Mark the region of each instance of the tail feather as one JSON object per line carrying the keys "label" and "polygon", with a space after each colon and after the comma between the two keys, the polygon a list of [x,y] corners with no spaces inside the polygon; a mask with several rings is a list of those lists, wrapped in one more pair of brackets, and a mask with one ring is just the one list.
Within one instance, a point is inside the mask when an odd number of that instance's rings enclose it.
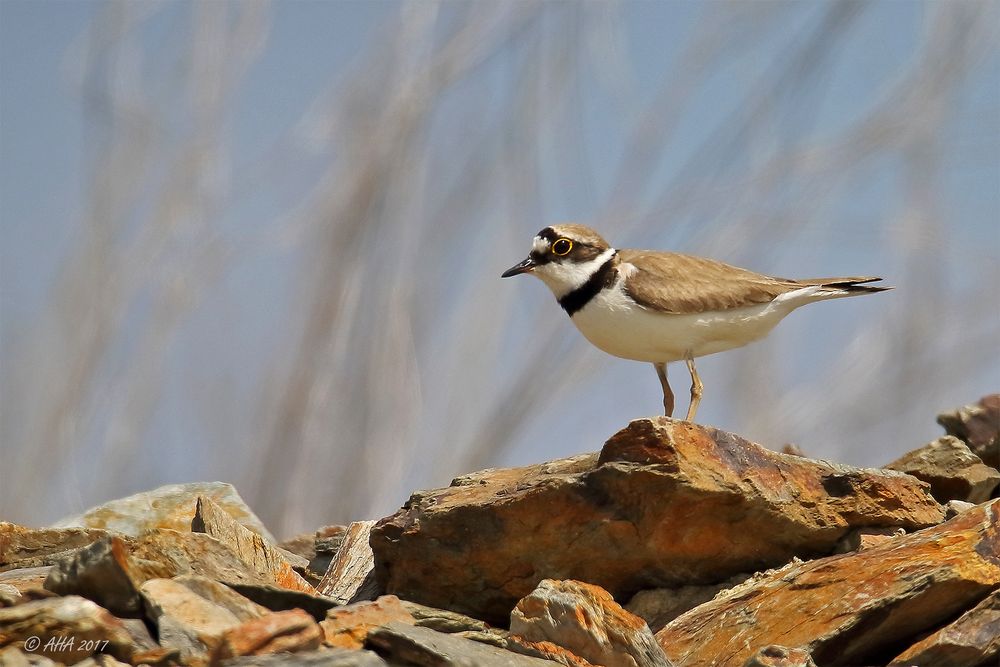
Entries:
{"label": "tail feather", "polygon": [[879,277],[850,277],[807,279],[797,281],[798,283],[809,286],[817,286],[828,289],[835,294],[845,296],[881,292],[894,289],[890,286],[873,286],[864,284],[883,280]]}

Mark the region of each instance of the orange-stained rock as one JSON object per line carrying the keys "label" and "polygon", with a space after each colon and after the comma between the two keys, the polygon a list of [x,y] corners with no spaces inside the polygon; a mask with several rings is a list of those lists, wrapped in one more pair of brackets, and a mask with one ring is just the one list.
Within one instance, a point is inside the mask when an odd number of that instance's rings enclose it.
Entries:
{"label": "orange-stained rock", "polygon": [[559,645],[546,641],[532,642],[516,635],[510,635],[503,646],[508,650],[525,655],[544,659],[568,667],[599,667]]}
{"label": "orange-stained rock", "polygon": [[371,534],[377,576],[385,591],[407,599],[476,616],[497,625],[504,624],[511,608],[544,578],[583,580],[599,585],[623,600],[642,589],[717,582],[735,574],[777,566],[795,556],[810,557],[829,554],[841,537],[853,527],[902,527],[910,530],[938,523],[944,515],[923,482],[894,471],[858,469],[770,451],[729,433],[662,417],[635,421],[608,440],[600,456],[586,455],[522,468],[489,470],[456,479],[449,488],[415,493],[398,513],[379,522]]}
{"label": "orange-stained rock", "polygon": [[7,522],[0,522],[0,571],[47,566],[76,549],[86,546],[106,535],[107,531],[89,528],[47,528],[35,529]]}
{"label": "orange-stained rock", "polygon": [[215,654],[220,659],[249,655],[264,655],[276,653],[290,653],[318,649],[322,640],[322,631],[310,614],[298,609],[276,612],[248,621],[225,632]]}
{"label": "orange-stained rock", "polygon": [[1000,394],[992,394],[981,398],[979,402],[937,416],[938,423],[945,428],[946,433],[964,441],[974,453],[982,459],[985,464],[1000,469]]}
{"label": "orange-stained rock", "polygon": [[197,497],[196,511],[190,527],[195,532],[204,533],[218,540],[230,549],[248,568],[262,579],[269,581],[281,587],[312,594],[317,591],[298,574],[294,571],[282,552],[272,543],[240,524],[219,505],[207,497]]}
{"label": "orange-stained rock", "polygon": [[770,645],[760,649],[746,661],[743,667],[817,667],[807,650],[801,649],[791,649],[778,645]]}
{"label": "orange-stained rock", "polygon": [[859,552],[796,563],[755,577],[675,619],[655,636],[670,659],[687,667],[741,665],[759,648],[772,644],[808,649],[819,665],[875,664],[886,659],[889,652],[974,605],[1000,584],[1000,499],[967,511],[944,524],[890,540],[886,544]]}
{"label": "orange-stained rock", "polygon": [[669,667],[669,663],[644,621],[619,606],[608,592],[597,586],[577,581],[543,580],[533,592],[520,600],[511,614],[510,630],[512,635],[533,643],[548,642],[562,647],[593,664],[605,667]]}
{"label": "orange-stained rock", "polygon": [[918,665],[922,667],[948,667],[952,665],[984,665],[1000,663],[1000,588],[979,604],[948,625],[913,645],[893,660],[891,665]]}
{"label": "orange-stained rock", "polygon": [[351,649],[359,649],[363,647],[368,633],[373,629],[387,624],[393,620],[412,625],[416,623],[414,617],[402,604],[398,597],[392,595],[380,596],[377,600],[361,602],[332,609],[327,612],[327,618],[320,623],[327,645]]}
{"label": "orange-stained rock", "polygon": [[62,519],[53,526],[57,528],[76,527],[98,528],[117,532],[134,537],[153,529],[189,530],[199,496],[210,498],[243,525],[271,542],[275,541],[273,537],[231,484],[220,482],[197,482],[193,483],[166,485],[153,490],[110,501],[90,509],[82,514]]}

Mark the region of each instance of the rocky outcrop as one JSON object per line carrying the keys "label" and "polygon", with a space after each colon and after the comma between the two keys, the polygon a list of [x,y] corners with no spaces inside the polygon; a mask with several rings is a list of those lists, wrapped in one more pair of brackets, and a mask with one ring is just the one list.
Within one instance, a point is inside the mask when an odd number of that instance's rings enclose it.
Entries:
{"label": "rocky outcrop", "polygon": [[1000,469],[1000,394],[992,394],[984,397],[977,403],[938,415],[937,422],[945,428],[947,434],[958,438],[966,443],[975,455],[980,457],[986,465]]}
{"label": "rocky outcrop", "polygon": [[980,457],[974,454],[965,443],[953,436],[944,436],[916,450],[910,452],[888,465],[887,468],[904,472],[930,484],[932,493],[939,502],[944,503],[954,500],[976,503],[987,501],[1000,484],[1000,471],[984,464]]}
{"label": "rocky outcrop", "polygon": [[903,471],[856,468],[770,451],[723,431],[663,418],[637,420],[605,442],[603,451],[521,468],[487,470],[457,478],[449,488],[416,493],[400,511],[386,519],[326,527],[277,545],[231,486],[217,483],[171,486],[105,504],[57,527],[36,529],[0,522],[0,665],[127,665],[411,667],[668,666],[813,667],[817,664],[992,665],[1000,648],[1000,500],[987,500],[998,474],[966,449],[988,441],[989,402],[954,416],[964,442],[946,437],[891,464]]}
{"label": "rocky outcrop", "polygon": [[625,600],[640,589],[718,582],[740,572],[750,572],[785,563],[791,558],[830,554],[839,539],[855,526],[900,527],[911,530],[935,524],[943,518],[943,511],[924,484],[899,472],[855,468],[773,452],[723,431],[663,418],[637,420],[608,440],[599,456],[588,455],[522,468],[486,471],[456,479],[451,487],[414,494],[400,512],[377,523],[371,539],[379,582],[385,592],[433,606],[454,609],[502,625],[514,604],[545,578],[581,580],[596,584]]}
{"label": "rocky outcrop", "polygon": [[885,664],[899,643],[936,627],[976,604],[1000,585],[1000,499],[974,508],[941,525],[901,537],[865,551],[800,562],[757,576],[675,619],[657,634],[658,641],[670,659],[682,665],[742,665],[757,647],[775,643],[808,649],[819,665]]}

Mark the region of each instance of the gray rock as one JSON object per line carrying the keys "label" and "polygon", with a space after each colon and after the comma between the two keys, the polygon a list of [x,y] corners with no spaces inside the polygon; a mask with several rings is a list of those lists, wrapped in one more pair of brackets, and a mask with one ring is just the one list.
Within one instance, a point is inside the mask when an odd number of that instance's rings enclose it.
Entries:
{"label": "gray rock", "polygon": [[714,598],[717,593],[745,581],[751,575],[739,574],[716,584],[683,586],[679,587],[650,589],[640,591],[625,605],[625,609],[643,619],[654,633],[678,616],[695,607]]}
{"label": "gray rock", "polygon": [[311,614],[315,620],[320,621],[326,618],[327,611],[338,606],[337,602],[324,596],[307,594],[299,591],[286,589],[270,584],[265,584],[226,582],[226,585],[241,595],[272,611],[284,611],[299,608]]}
{"label": "gray rock", "polygon": [[978,403],[965,406],[956,410],[938,415],[937,422],[945,428],[947,434],[963,440],[975,454],[981,458],[985,464],[1000,469],[1000,394],[991,394],[980,399]]}
{"label": "gray rock", "polygon": [[893,660],[892,665],[919,665],[923,667],[948,667],[954,665],[978,665],[997,664],[1000,657],[1000,589],[953,622],[913,645]]}
{"label": "gray rock", "polygon": [[316,651],[274,655],[258,656],[244,656],[221,661],[220,665],[224,667],[386,667],[390,665],[373,652],[366,650],[323,649]]}
{"label": "gray rock", "polygon": [[225,632],[241,624],[241,620],[229,609],[200,596],[181,583],[168,579],[150,579],[142,584],[140,589],[147,617],[155,623],[161,646],[179,650],[182,659],[186,661],[207,659],[209,653],[219,645]]}
{"label": "gray rock", "polygon": [[945,503],[945,519],[948,520],[963,512],[975,507],[975,504],[963,501],[953,500]]}
{"label": "gray rock", "polygon": [[150,529],[163,528],[181,531],[189,530],[199,496],[210,498],[241,524],[273,543],[274,538],[241,497],[232,485],[224,482],[200,482],[194,483],[166,485],[153,490],[114,500],[94,507],[79,515],[64,518],[52,526],[56,528],[81,527],[105,529],[135,537]]}
{"label": "gray rock", "polygon": [[552,661],[517,654],[503,649],[451,635],[439,633],[430,629],[394,622],[369,632],[368,647],[372,648],[391,664],[398,664],[416,667],[554,667]]}
{"label": "gray rock", "polygon": [[1000,483],[1000,472],[984,463],[964,442],[954,436],[944,436],[916,450],[910,452],[885,467],[906,473],[930,484],[932,494],[941,504],[954,499],[978,504],[989,499],[993,491]]}
{"label": "gray rock", "polygon": [[374,556],[370,543],[370,535],[376,521],[360,521],[351,523],[347,528],[336,556],[332,561],[317,589],[320,594],[331,598],[342,604],[376,599],[381,593],[375,577],[374,568]]}
{"label": "gray rock", "polygon": [[10,646],[0,649],[0,664],[4,667],[56,667],[63,663],[58,663],[46,656],[31,652],[26,652],[16,646]]}

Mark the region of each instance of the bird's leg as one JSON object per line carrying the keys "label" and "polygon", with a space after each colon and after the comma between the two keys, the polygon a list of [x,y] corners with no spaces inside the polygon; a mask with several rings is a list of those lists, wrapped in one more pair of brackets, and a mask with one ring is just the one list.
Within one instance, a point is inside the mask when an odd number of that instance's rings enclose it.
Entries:
{"label": "bird's leg", "polygon": [[663,391],[663,404],[666,416],[671,417],[674,409],[674,395],[671,389],[667,378],[666,367],[666,363],[654,363],[655,368]]}
{"label": "bird's leg", "polygon": [[693,422],[702,396],[703,385],[697,372],[693,358],[689,352],[686,358],[686,363],[691,377],[692,383],[690,393],[691,399],[686,419],[689,422]]}

